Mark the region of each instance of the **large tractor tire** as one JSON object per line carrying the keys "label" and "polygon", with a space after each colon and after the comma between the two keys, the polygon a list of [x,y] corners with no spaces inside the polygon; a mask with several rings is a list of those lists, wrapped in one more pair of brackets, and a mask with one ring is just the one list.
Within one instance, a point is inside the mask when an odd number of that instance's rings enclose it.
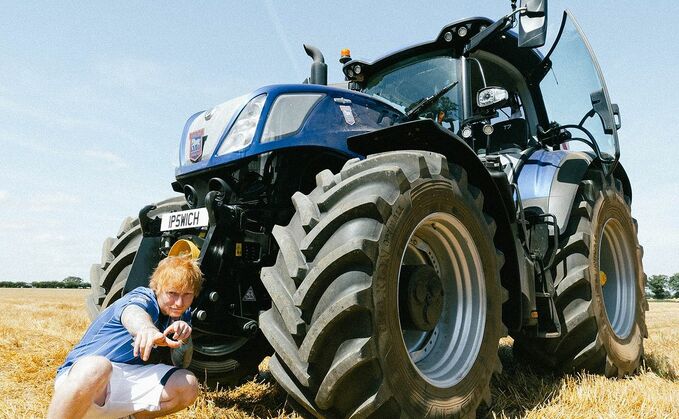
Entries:
{"label": "large tractor tire", "polygon": [[644,292],[646,280],[642,264],[642,249],[638,242],[636,220],[632,218],[628,198],[624,194],[621,182],[613,178],[605,178],[600,170],[592,170],[581,184],[565,231],[551,268],[554,279],[556,308],[561,325],[561,337],[545,339],[515,336],[514,350],[519,359],[535,364],[538,368],[565,372],[583,370],[612,377],[620,377],[635,372],[640,365],[643,354],[643,338],[647,336],[645,313],[648,307]]}
{"label": "large tractor tire", "polygon": [[[269,354],[270,348],[260,332],[253,338],[231,338],[201,334],[194,331],[193,336],[194,352],[190,368],[200,380],[212,385],[233,385],[257,373],[257,368],[262,359]],[[121,297],[135,256],[142,238],[142,233],[138,218],[127,217],[122,223],[116,238],[110,237],[103,242],[101,263],[93,264],[90,273],[92,292],[86,301],[89,315],[92,320],[101,312]],[[154,205],[158,207],[149,213],[149,218],[168,212],[186,209],[184,196],[164,200]]]}
{"label": "large tractor tire", "polygon": [[483,212],[484,197],[478,189],[468,184],[466,172],[458,165],[449,165],[443,156],[427,152],[405,151],[379,154],[347,162],[337,176],[326,170],[317,175],[317,186],[308,196],[297,192],[292,199],[297,211],[287,227],[275,226],[273,233],[281,249],[274,267],[262,269],[262,280],[273,300],[272,308],[260,316],[260,326],[276,352],[269,362],[270,372],[300,407],[316,417],[473,417],[481,401],[490,402],[489,384],[493,373],[501,371],[497,343],[506,331],[501,320],[501,307],[507,292],[501,287],[499,271],[504,259],[493,243],[495,222]]}

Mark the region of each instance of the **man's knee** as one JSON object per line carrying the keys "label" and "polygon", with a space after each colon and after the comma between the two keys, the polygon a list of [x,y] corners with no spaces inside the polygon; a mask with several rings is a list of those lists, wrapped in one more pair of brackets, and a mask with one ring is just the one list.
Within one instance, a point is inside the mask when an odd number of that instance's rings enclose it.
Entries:
{"label": "man's knee", "polygon": [[82,358],[75,363],[69,372],[68,379],[70,382],[89,387],[92,386],[99,386],[109,382],[112,370],[112,365],[110,361],[104,357],[98,356],[88,356]]}
{"label": "man's knee", "polygon": [[199,383],[194,374],[189,371],[181,368],[173,373],[166,384],[165,388],[170,397],[175,398],[184,406],[189,406],[195,401],[199,393]]}
{"label": "man's knee", "polygon": [[186,380],[187,380],[186,395],[186,400],[189,405],[193,403],[197,398],[199,394],[199,384],[198,380],[193,373],[187,371],[187,375]]}

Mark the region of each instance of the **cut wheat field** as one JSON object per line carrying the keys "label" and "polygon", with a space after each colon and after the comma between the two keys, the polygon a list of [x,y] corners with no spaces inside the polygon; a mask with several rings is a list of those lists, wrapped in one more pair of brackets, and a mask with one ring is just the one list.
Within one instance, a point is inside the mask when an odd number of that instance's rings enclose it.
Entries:
{"label": "cut wheat field", "polygon": [[[569,418],[614,417],[662,418],[679,417],[679,302],[652,302],[647,317],[649,337],[645,342],[645,362],[643,370],[636,376],[616,380],[585,374],[561,375],[538,375],[513,361],[510,338],[503,339],[499,348],[504,368],[503,373],[493,379],[493,405],[481,415],[487,417]],[[84,306],[84,298],[89,290],[17,289],[0,289],[0,418],[43,418],[51,397],[55,372],[72,346],[77,342],[89,323]],[[299,418],[287,405],[284,391],[274,384],[251,381],[233,389],[204,390],[192,408],[171,416],[175,418]],[[266,369],[266,359],[259,368]]]}

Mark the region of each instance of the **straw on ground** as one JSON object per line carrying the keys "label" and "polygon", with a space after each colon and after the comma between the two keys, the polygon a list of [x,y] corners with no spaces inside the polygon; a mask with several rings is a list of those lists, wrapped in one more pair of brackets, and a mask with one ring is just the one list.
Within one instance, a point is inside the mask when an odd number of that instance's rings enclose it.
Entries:
{"label": "straw on ground", "polygon": [[[679,302],[652,302],[647,317],[650,337],[645,342],[645,369],[637,376],[616,380],[587,374],[547,375],[534,373],[524,365],[515,363],[511,353],[511,338],[503,339],[499,348],[505,371],[493,380],[493,405],[482,414],[488,417],[570,418],[608,417],[613,418],[628,417],[651,418],[679,417]],[[51,397],[55,371],[71,348],[80,338],[89,323],[83,302],[88,290],[2,289],[0,296],[0,418],[43,418]],[[171,416],[175,418],[256,418],[260,417],[299,418],[287,404],[285,392],[275,384],[251,381],[232,389],[204,390],[195,404],[190,409]],[[259,368],[266,368],[266,360]]]}

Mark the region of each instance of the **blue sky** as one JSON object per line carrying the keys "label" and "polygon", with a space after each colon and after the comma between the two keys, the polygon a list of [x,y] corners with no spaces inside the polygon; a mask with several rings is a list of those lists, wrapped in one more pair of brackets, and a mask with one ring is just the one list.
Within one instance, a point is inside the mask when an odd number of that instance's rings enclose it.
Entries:
{"label": "blue sky", "polygon": [[[342,80],[338,60],[340,48],[351,48],[353,57],[371,60],[405,46],[433,39],[445,24],[466,16],[498,17],[509,10],[509,1],[445,1],[417,2],[206,2],[0,2],[0,166],[0,234],[4,241],[0,255],[0,280],[60,280],[71,274],[87,278],[90,264],[99,260],[102,240],[116,232],[122,219],[150,203],[170,196],[180,133],[188,116],[266,84],[300,82],[308,75],[310,61],[301,48],[303,41],[321,48],[328,62],[330,82]],[[639,221],[646,271],[650,274],[679,272],[679,224],[674,216],[679,203],[676,162],[679,139],[675,125],[679,99],[673,74],[679,66],[679,48],[673,26],[679,7],[672,1],[645,2],[573,1],[568,4],[590,39],[605,74],[612,100],[620,105],[623,125],[620,135],[622,161],[632,180],[634,192],[633,214]],[[566,1],[550,1],[550,24],[557,25]]]}

